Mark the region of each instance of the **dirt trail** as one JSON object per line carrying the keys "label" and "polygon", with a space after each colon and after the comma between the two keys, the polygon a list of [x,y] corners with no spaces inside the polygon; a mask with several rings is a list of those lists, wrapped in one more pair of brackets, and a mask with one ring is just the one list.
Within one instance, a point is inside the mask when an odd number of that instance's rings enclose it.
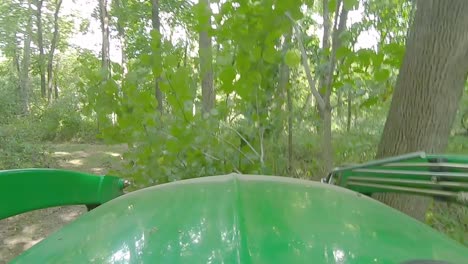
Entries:
{"label": "dirt trail", "polygon": [[[66,224],[71,222],[87,210],[84,206],[68,206],[64,207],[57,207],[39,210],[34,211],[11,217],[0,221],[0,264],[6,263],[21,253],[40,241]],[[68,169],[99,174],[106,174],[110,169],[119,170],[120,168],[121,153],[125,150],[125,146],[120,145],[112,146],[84,144],[62,144],[53,146],[51,155],[55,160],[58,168]]]}

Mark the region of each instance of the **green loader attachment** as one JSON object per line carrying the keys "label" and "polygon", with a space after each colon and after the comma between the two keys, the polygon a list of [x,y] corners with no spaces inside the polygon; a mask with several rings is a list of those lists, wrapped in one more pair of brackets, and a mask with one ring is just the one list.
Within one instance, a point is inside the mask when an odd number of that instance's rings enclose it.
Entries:
{"label": "green loader attachment", "polygon": [[423,152],[418,152],[384,159],[377,160],[362,164],[338,168],[332,171],[322,182],[338,185],[351,190],[368,195],[375,193],[389,192],[415,194],[418,195],[431,196],[437,199],[467,205],[468,203],[468,156],[454,155],[428,155]]}
{"label": "green loader attachment", "polygon": [[0,171],[0,219],[2,219],[22,213],[34,210],[58,206],[71,205],[86,205],[89,211],[98,206],[123,194],[123,189],[129,184],[124,180],[114,176],[101,176],[72,171],[52,169],[16,169]]}

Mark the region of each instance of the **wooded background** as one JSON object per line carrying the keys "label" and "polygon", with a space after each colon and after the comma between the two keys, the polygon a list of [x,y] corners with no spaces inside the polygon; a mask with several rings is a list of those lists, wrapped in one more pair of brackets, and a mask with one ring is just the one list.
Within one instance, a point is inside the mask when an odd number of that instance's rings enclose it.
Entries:
{"label": "wooded background", "polygon": [[[201,0],[197,1],[123,0],[0,0],[0,169],[48,166],[47,146],[56,142],[71,141],[129,145],[122,162],[125,166],[114,174],[133,180],[135,188],[189,178],[231,173],[278,175],[316,180],[326,175],[333,167],[416,151],[468,154],[468,15],[468,1],[460,0],[320,0]],[[468,243],[468,210],[457,206],[436,204],[428,199],[389,195],[376,198],[431,225],[463,243]],[[99,37],[100,49],[86,49],[84,43],[94,41],[90,36]],[[94,10],[89,16],[82,16],[85,6]],[[100,32],[91,33],[93,24],[100,25]]]}

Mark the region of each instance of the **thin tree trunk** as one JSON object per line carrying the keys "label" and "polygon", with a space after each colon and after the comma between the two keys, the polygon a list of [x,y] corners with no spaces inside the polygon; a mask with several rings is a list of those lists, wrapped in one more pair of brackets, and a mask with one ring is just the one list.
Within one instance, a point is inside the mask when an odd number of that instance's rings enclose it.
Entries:
{"label": "thin tree trunk", "polygon": [[47,91],[48,101],[50,101],[51,100],[53,92],[53,65],[54,55],[58,40],[59,34],[59,27],[58,22],[60,9],[62,4],[62,0],[58,0],[55,2],[54,23],[54,28],[53,37],[51,43],[51,48],[50,48],[48,61],[47,68],[47,81],[48,93]]}
{"label": "thin tree trunk", "polygon": [[55,100],[58,99],[59,95],[58,82],[58,77],[59,65],[59,61],[57,60],[56,64],[55,73],[53,77],[54,79],[54,98]]}
{"label": "thin tree trunk", "polygon": [[107,80],[109,78],[110,70],[110,59],[109,48],[110,44],[109,35],[109,19],[107,7],[107,0],[99,0],[99,6],[100,18],[102,38],[101,55],[101,67],[104,72],[104,80]]}
{"label": "thin tree trunk", "polygon": [[184,54],[183,63],[183,67],[186,67],[187,65],[187,59],[188,47],[189,43],[186,39],[186,41],[184,49]]}
{"label": "thin tree trunk", "polygon": [[[329,149],[332,145],[331,138],[331,126],[329,129],[326,124],[331,124],[331,120],[324,120],[327,118],[331,119],[331,110],[330,99],[326,90],[327,84],[327,74],[329,71],[322,72],[320,71],[316,71],[318,76],[316,77],[319,81],[318,86],[320,94],[324,101],[324,107],[317,106],[317,110],[321,119],[321,123],[318,128],[318,132],[323,136],[321,140],[322,144],[321,150],[322,152],[322,169],[321,174],[324,175],[332,168],[333,158],[333,151]],[[330,48],[331,24],[331,20],[329,12],[329,0],[323,0],[322,7],[323,25],[322,48],[323,52],[328,52]],[[325,56],[320,63],[327,63],[328,67],[331,67],[331,58]],[[335,17],[338,18],[340,1],[338,1]],[[330,113],[324,113],[329,111]]]}
{"label": "thin tree trunk", "polygon": [[121,48],[121,62],[123,74],[125,77],[128,71],[127,66],[127,55],[126,50],[127,46],[125,38],[125,31],[124,24],[121,17],[124,12],[126,12],[125,8],[123,5],[122,0],[114,0],[115,7],[118,11],[117,24],[117,30]]}
{"label": "thin tree trunk", "polygon": [[[459,101],[461,97],[468,72],[468,15],[468,0],[453,0],[449,1],[435,0],[418,0],[413,26],[408,35],[406,51],[397,81],[389,113],[377,153],[378,158],[417,151],[425,151],[429,153],[439,153],[445,151]],[[419,220],[424,220],[430,199],[414,196],[391,194],[380,194],[375,196],[379,200],[408,214]]]}
{"label": "thin tree trunk", "polygon": [[211,28],[211,17],[210,0],[200,0],[200,4],[204,6],[203,7],[206,13],[202,16],[203,20],[200,22],[199,43],[200,72],[202,92],[202,98],[203,112],[208,114],[215,105],[215,93],[213,85],[213,79],[212,56],[212,44],[211,33],[209,32]]}
{"label": "thin tree trunk", "polygon": [[[22,79],[21,78],[21,69],[20,56],[18,53],[19,47],[19,43],[16,43],[13,52],[13,66],[15,69],[17,73],[18,80]],[[21,83],[22,82],[18,81],[18,95],[22,94],[21,93]]]}
{"label": "thin tree trunk", "polygon": [[342,118],[342,111],[343,101],[342,96],[343,98],[342,91],[337,90],[337,103],[336,107],[338,120],[341,122]]}
{"label": "thin tree trunk", "polygon": [[[332,89],[333,80],[336,63],[336,51],[341,45],[341,35],[345,29],[346,25],[348,10],[345,9],[343,2],[339,0],[337,3],[332,41],[331,54],[328,62],[328,66],[326,76],[322,77],[320,82],[322,83],[321,88],[324,87],[324,93],[321,94],[325,103],[325,108],[319,108],[319,112],[321,117],[322,123],[321,129],[323,138],[322,139],[323,170],[324,175],[332,169],[333,163],[332,131],[331,124],[332,126],[332,109],[330,100]],[[328,17],[328,8],[324,6],[324,17]],[[329,39],[329,33],[324,30],[324,34],[323,39]],[[324,41],[323,45],[330,45]],[[328,0],[323,3],[328,5]],[[324,21],[324,27],[328,23]]]}
{"label": "thin tree trunk", "polygon": [[[26,26],[24,42],[23,56],[21,73],[20,75],[21,91],[20,95],[22,100],[22,110],[24,114],[29,113],[29,102],[30,86],[29,73],[30,65],[31,47],[32,25],[32,16],[28,16],[28,21]],[[32,13],[31,0],[28,0],[28,10],[31,15]]]}
{"label": "thin tree trunk", "polygon": [[[288,160],[287,173],[291,176],[293,168],[292,169],[293,153],[293,116],[292,109],[293,111],[292,101],[292,97],[290,89],[290,85],[289,81],[290,77],[290,69],[283,60],[280,66],[280,72],[279,83],[278,87],[279,93],[278,99],[280,100],[278,108],[281,112],[284,104],[284,97],[285,93],[287,101],[286,100],[288,115],[287,114],[288,137]],[[288,50],[290,46],[292,34],[292,30],[291,32],[284,36],[284,41],[282,50],[283,58]],[[283,130],[283,121],[281,124],[281,130]]]}
{"label": "thin tree trunk", "polygon": [[[286,88],[287,99],[288,117],[288,173],[291,175],[293,172],[293,120],[293,108],[291,87],[288,85]],[[287,73],[286,73],[289,78],[289,68]]]}
{"label": "thin tree trunk", "polygon": [[[154,54],[153,58],[155,58],[154,64],[155,62],[156,64],[157,62],[159,70],[162,66],[161,65],[161,40],[162,36],[160,28],[161,27],[160,23],[159,10],[160,7],[159,0],[152,0],[152,24],[153,30],[155,30],[158,35],[157,38],[158,36],[157,42],[158,40],[157,54]],[[155,95],[157,102],[157,108],[160,113],[163,113],[163,108],[164,110],[163,103],[163,95],[161,90],[160,89],[159,85],[160,73],[157,73],[154,78],[155,91]]]}
{"label": "thin tree trunk", "polygon": [[350,132],[351,128],[352,112],[352,94],[351,89],[348,90],[347,101],[347,132]]}
{"label": "thin tree trunk", "polygon": [[44,50],[43,35],[42,18],[42,14],[43,0],[37,0],[36,3],[37,12],[36,13],[36,21],[37,31],[38,43],[37,43],[39,50],[39,71],[40,75],[41,93],[42,98],[46,98],[46,87],[45,64],[45,57]]}

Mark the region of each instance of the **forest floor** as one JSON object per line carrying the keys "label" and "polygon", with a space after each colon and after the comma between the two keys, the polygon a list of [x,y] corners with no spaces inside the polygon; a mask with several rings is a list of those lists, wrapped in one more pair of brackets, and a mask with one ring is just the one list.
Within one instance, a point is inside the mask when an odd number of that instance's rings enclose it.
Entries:
{"label": "forest floor", "polygon": [[[66,224],[71,222],[87,210],[85,206],[63,206],[33,211],[8,218],[0,221],[0,264],[6,263]],[[118,170],[121,165],[121,155],[125,150],[125,145],[116,145],[112,146],[89,144],[60,144],[52,145],[50,154],[55,168],[59,168],[99,174],[105,174],[111,169]]]}

